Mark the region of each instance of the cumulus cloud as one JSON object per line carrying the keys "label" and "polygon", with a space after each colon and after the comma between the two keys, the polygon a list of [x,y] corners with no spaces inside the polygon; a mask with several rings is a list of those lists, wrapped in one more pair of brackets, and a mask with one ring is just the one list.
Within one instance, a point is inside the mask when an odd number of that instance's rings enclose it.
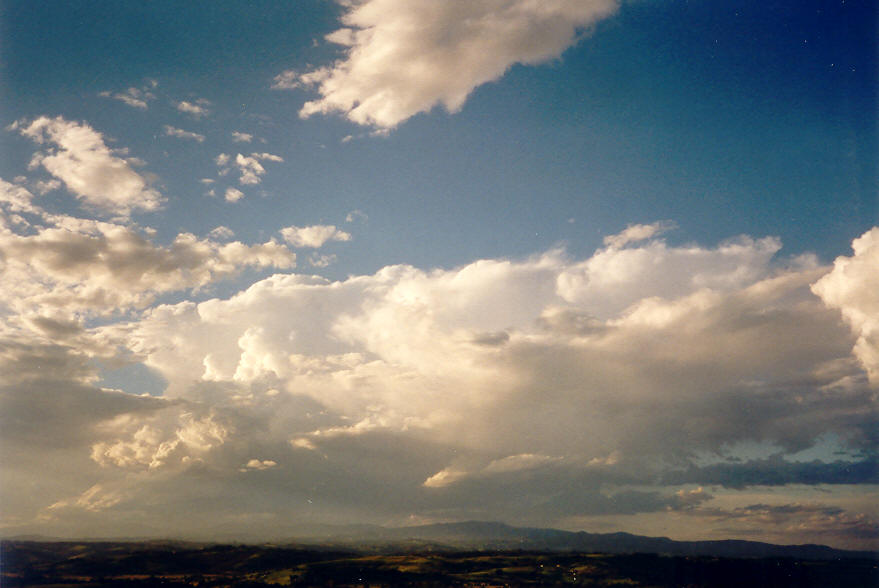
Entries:
{"label": "cumulus cloud", "polygon": [[158,209],[165,200],[158,192],[149,186],[147,180],[133,169],[129,162],[119,156],[105,144],[104,137],[87,124],[68,121],[61,117],[51,118],[42,116],[29,123],[22,121],[13,124],[13,128],[46,149],[33,155],[31,167],[41,166],[62,182],[69,191],[91,207],[125,217],[135,210],[149,211]]}
{"label": "cumulus cloud", "polygon": [[272,460],[261,460],[254,458],[248,461],[239,471],[245,472],[249,470],[264,470],[276,467],[278,463]]}
{"label": "cumulus cloud", "polygon": [[252,141],[253,135],[248,133],[233,131],[232,136],[234,142],[243,142],[248,143]]}
{"label": "cumulus cloud", "polygon": [[209,115],[210,113],[209,107],[211,103],[208,100],[199,98],[193,102],[187,101],[180,101],[175,104],[176,109],[181,112],[192,115],[196,119]]}
{"label": "cumulus cloud", "polygon": [[49,192],[60,189],[62,185],[59,180],[54,179],[52,180],[38,180],[33,183],[33,188],[38,194],[43,195]]}
{"label": "cumulus cloud", "polygon": [[224,196],[226,201],[234,203],[240,200],[244,197],[244,193],[237,189],[233,187],[228,187],[225,192]]}
{"label": "cumulus cloud", "polygon": [[220,226],[216,227],[209,232],[209,236],[215,239],[229,239],[234,237],[234,231],[225,226]]}
{"label": "cumulus cloud", "polygon": [[183,139],[194,140],[200,143],[204,141],[205,139],[204,135],[187,131],[167,125],[164,125],[164,135]]}
{"label": "cumulus cloud", "polygon": [[229,154],[221,153],[215,160],[219,168],[220,175],[226,175],[229,171],[232,164],[238,169],[240,175],[239,182],[243,185],[250,185],[259,184],[266,170],[259,161],[283,162],[284,160],[279,156],[269,153],[253,153],[249,156],[238,153],[233,160]]}
{"label": "cumulus cloud", "polygon": [[235,163],[241,172],[240,183],[244,185],[253,184],[257,184],[261,181],[260,176],[264,174],[265,170],[259,162],[257,158],[253,157],[246,157],[241,154],[236,155]]}
{"label": "cumulus cloud", "polygon": [[544,2],[483,0],[460,3],[438,3],[427,0],[369,0],[355,3],[344,3],[343,27],[326,36],[326,40],[344,47],[344,56],[332,65],[301,73],[289,70],[275,76],[272,88],[289,89],[303,86],[316,88],[321,98],[305,103],[299,114],[304,117],[319,113],[339,112],[355,123],[389,129],[412,116],[441,104],[450,112],[459,111],[470,93],[479,85],[498,79],[514,64],[537,64],[559,57],[565,49],[575,44],[588,28],[617,11],[617,0],[549,0]]}
{"label": "cumulus cloud", "polygon": [[[448,468],[433,484],[476,471],[537,462],[548,456],[573,458],[584,467],[615,454],[599,467],[626,468],[640,459],[648,465],[654,457],[686,463],[693,451],[717,451],[740,440],[771,442],[792,451],[808,447],[822,432],[844,432],[854,445],[870,444],[869,436],[848,435],[876,424],[867,387],[857,383],[863,372],[849,361],[850,334],[808,289],[827,269],[813,266],[773,266],[777,241],[742,240],[712,248],[672,248],[655,241],[633,248],[599,250],[587,261],[570,261],[558,251],[524,261],[483,260],[458,269],[426,272],[405,266],[387,267],[376,274],[334,283],[300,276],[274,276],[231,298],[154,312],[136,330],[137,340],[161,340],[172,324],[186,324],[184,339],[156,346],[146,359],[180,394],[194,380],[252,385],[271,381],[271,388],[307,396],[346,420],[331,427],[377,422],[388,431],[420,431],[439,442],[490,448],[495,455],[474,464],[446,463],[421,478],[420,483]],[[589,267],[589,275],[573,289],[565,277]],[[626,283],[629,300],[607,284]],[[317,434],[308,439],[319,447],[324,438]],[[658,265],[657,275],[643,270]]]}
{"label": "cumulus cloud", "polygon": [[352,238],[350,234],[337,228],[333,225],[314,225],[303,227],[291,226],[281,229],[281,234],[285,241],[296,247],[300,247],[319,248],[329,241],[348,241]]}
{"label": "cumulus cloud", "polygon": [[0,220],[10,213],[24,213],[32,215],[39,225],[14,230],[0,221],[0,253],[5,262],[0,268],[0,275],[7,286],[0,295],[0,302],[19,313],[46,312],[52,309],[102,314],[149,304],[158,293],[201,287],[219,279],[235,275],[243,266],[289,268],[295,266],[295,254],[283,245],[273,241],[249,246],[239,242],[220,243],[187,233],[179,234],[169,246],[156,245],[145,232],[129,226],[47,213],[32,202],[33,196],[23,188],[0,181]]}
{"label": "cumulus cloud", "polygon": [[10,183],[0,178],[0,202],[6,211],[13,213],[19,213],[23,212],[36,213],[41,210],[32,203],[33,195],[23,186]]}
{"label": "cumulus cloud", "polygon": [[853,255],[849,257],[841,256],[835,260],[832,271],[816,282],[811,289],[830,307],[839,309],[857,337],[854,349],[855,354],[867,370],[871,383],[875,386],[879,386],[879,228],[874,228],[852,242]]}
{"label": "cumulus cloud", "polygon": [[[139,428],[128,438],[123,438],[108,442],[100,442],[92,445],[91,458],[101,466],[138,469],[143,468],[156,469],[171,465],[182,465],[200,458],[212,449],[223,444],[230,433],[229,428],[210,414],[198,419],[190,413],[182,413],[172,432],[166,433],[147,424]],[[127,419],[121,419],[123,426],[131,422]]]}
{"label": "cumulus cloud", "polygon": [[[158,305],[111,324],[92,326],[62,313],[23,313],[7,328],[28,329],[33,344],[9,347],[8,365],[19,366],[6,376],[11,385],[51,390],[37,366],[65,376],[81,405],[69,430],[92,478],[73,487],[88,488],[96,483],[127,496],[145,484],[172,504],[199,504],[195,476],[210,474],[220,486],[224,506],[211,502],[210,517],[224,516],[256,493],[268,512],[292,516],[320,515],[401,521],[410,514],[439,518],[497,518],[528,523],[638,513],[730,522],[729,488],[791,484],[875,484],[875,467],[864,457],[837,462],[793,462],[790,455],[830,433],[866,457],[875,449],[876,414],[865,369],[850,353],[855,338],[835,308],[828,308],[810,286],[834,270],[811,261],[778,258],[778,240],[741,238],[714,246],[669,247],[653,234],[644,240],[615,241],[582,260],[555,250],[521,260],[487,259],[450,269],[423,270],[401,264],[339,281],[298,274],[274,274],[229,297]],[[95,390],[94,357],[138,361],[167,384],[161,399]],[[62,414],[42,420],[46,409],[31,396],[9,394],[0,432],[34,443],[37,427],[26,436],[20,422],[57,422]],[[700,459],[748,442],[781,448],[772,459],[705,465]],[[2,205],[27,217],[35,199],[11,183]],[[256,253],[239,243],[224,254],[234,266]],[[735,522],[744,533],[759,514],[755,509]],[[41,505],[78,500],[66,489]],[[779,519],[774,525],[798,541],[803,535]],[[218,256],[225,246],[211,241],[208,249]],[[171,246],[159,249],[179,266]],[[54,508],[55,516],[84,507]],[[97,417],[87,414],[93,404],[103,408]],[[111,508],[127,509],[125,499]]]}

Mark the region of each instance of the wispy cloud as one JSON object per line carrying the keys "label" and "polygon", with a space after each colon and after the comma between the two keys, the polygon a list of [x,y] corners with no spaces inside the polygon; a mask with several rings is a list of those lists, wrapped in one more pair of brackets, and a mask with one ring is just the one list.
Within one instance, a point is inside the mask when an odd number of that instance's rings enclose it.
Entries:
{"label": "wispy cloud", "polygon": [[205,139],[204,135],[193,132],[186,131],[169,125],[164,125],[164,135],[183,139],[194,140],[200,143],[204,141]]}
{"label": "wispy cloud", "polygon": [[107,91],[100,92],[99,96],[118,100],[132,107],[144,110],[148,108],[148,102],[157,98],[151,91],[157,87],[158,83],[154,80],[150,80],[146,85],[140,88],[134,87],[129,87],[126,91],[115,93]]}
{"label": "wispy cloud", "polygon": [[193,102],[187,101],[181,101],[176,103],[176,107],[178,111],[191,115],[197,119],[206,116],[210,114],[209,106],[211,105],[210,101],[203,99],[198,99]]}

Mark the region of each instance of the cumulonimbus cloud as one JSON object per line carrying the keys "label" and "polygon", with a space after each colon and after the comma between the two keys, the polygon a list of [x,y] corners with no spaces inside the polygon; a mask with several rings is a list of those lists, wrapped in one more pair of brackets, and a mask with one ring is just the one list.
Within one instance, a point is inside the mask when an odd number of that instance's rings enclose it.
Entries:
{"label": "cumulonimbus cloud", "polygon": [[[37,506],[60,522],[80,513],[121,512],[137,520],[145,487],[167,513],[199,502],[194,477],[210,472],[225,497],[247,486],[267,512],[297,515],[290,498],[324,514],[347,512],[399,521],[411,512],[442,517],[505,517],[524,512],[538,521],[669,511],[710,521],[729,517],[731,506],[693,484],[733,487],[793,484],[867,485],[876,481],[867,459],[798,463],[789,457],[830,434],[854,454],[875,451],[875,388],[851,348],[859,336],[811,288],[836,271],[810,258],[783,259],[778,239],[743,237],[713,246],[669,246],[654,230],[626,230],[584,260],[556,250],[521,260],[484,259],[453,269],[424,270],[401,264],[339,281],[288,273],[273,274],[230,297],[156,305],[108,324],[91,326],[59,313],[22,313],[1,328],[12,345],[0,345],[0,387],[6,436],[17,442],[67,444],[39,454],[43,466],[63,451],[76,455],[76,470],[61,468],[70,484]],[[167,385],[160,399],[94,387],[94,359],[139,363]],[[773,447],[777,458],[722,465],[728,450],[743,442]],[[5,191],[3,209],[26,220],[39,212],[24,189],[11,184]],[[119,277],[89,270],[69,279],[107,289]],[[187,523],[241,515],[234,499],[227,510],[188,513]],[[853,270],[844,276],[853,293],[870,283],[868,273]],[[73,272],[73,266],[33,257],[33,263],[53,272]],[[743,529],[767,513],[757,508],[734,518]],[[213,260],[225,245],[195,242],[184,259],[205,247]],[[45,423],[63,429],[63,435],[40,441]],[[172,265],[177,260],[170,246],[152,254]],[[869,251],[870,233],[857,242],[855,259]],[[45,395],[62,387],[61,403],[45,403]],[[13,493],[16,504],[36,505],[36,498]],[[237,244],[243,260],[256,253]],[[246,483],[260,476],[256,489]]]}
{"label": "cumulonimbus cloud", "polygon": [[879,228],[874,228],[852,242],[853,256],[841,256],[834,261],[833,270],[818,281],[813,287],[813,291],[830,307],[839,309],[858,337],[853,351],[866,369],[873,385],[879,385]]}
{"label": "cumulonimbus cloud", "polygon": [[326,37],[329,41],[344,47],[344,56],[332,65],[301,73],[289,70],[281,73],[274,80],[273,88],[286,89],[304,86],[316,88],[321,97],[306,103],[300,111],[301,116],[339,112],[355,123],[389,130],[410,117],[441,104],[450,112],[458,111],[475,87],[499,78],[514,64],[537,64],[559,57],[563,51],[574,44],[588,28],[617,11],[618,0],[473,0],[465,2],[438,2],[431,0],[366,0],[358,2],[344,2],[345,11],[341,19],[344,26]]}

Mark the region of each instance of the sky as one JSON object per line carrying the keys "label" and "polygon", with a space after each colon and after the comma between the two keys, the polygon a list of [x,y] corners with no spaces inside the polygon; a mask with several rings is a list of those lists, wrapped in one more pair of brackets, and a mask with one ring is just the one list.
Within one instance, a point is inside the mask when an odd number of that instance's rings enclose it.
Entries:
{"label": "sky", "polygon": [[879,234],[877,7],[874,1],[448,0],[56,2],[3,1],[0,16],[0,535],[281,539],[308,525],[362,523],[396,526],[474,520],[597,532],[621,531],[680,539],[733,538],[878,550]]}

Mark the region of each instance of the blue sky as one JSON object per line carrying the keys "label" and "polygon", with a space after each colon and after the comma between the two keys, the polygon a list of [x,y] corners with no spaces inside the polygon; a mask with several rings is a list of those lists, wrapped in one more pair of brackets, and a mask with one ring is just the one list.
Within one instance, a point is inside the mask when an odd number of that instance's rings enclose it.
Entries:
{"label": "blue sky", "polygon": [[[261,529],[270,518],[393,523],[475,518],[589,529],[616,529],[684,537],[726,535],[875,547],[875,415],[879,237],[876,9],[874,2],[553,1],[539,8],[526,2],[489,0],[467,4],[366,0],[353,3],[301,2],[4,3],[0,17],[3,214],[0,270],[10,287],[0,301],[10,373],[3,388],[8,417],[10,476],[4,480],[4,533],[209,535],[214,518],[229,528]],[[198,476],[209,476],[215,507],[189,510]],[[79,465],[48,481],[43,469],[66,458]],[[512,487],[521,489],[494,506],[486,498]],[[363,484],[374,493],[318,489]],[[62,417],[69,402],[85,407],[74,419]],[[306,495],[322,509],[288,506]],[[23,448],[56,420],[37,449]],[[643,459],[664,466],[644,477]],[[788,472],[767,482],[766,469]]]}

